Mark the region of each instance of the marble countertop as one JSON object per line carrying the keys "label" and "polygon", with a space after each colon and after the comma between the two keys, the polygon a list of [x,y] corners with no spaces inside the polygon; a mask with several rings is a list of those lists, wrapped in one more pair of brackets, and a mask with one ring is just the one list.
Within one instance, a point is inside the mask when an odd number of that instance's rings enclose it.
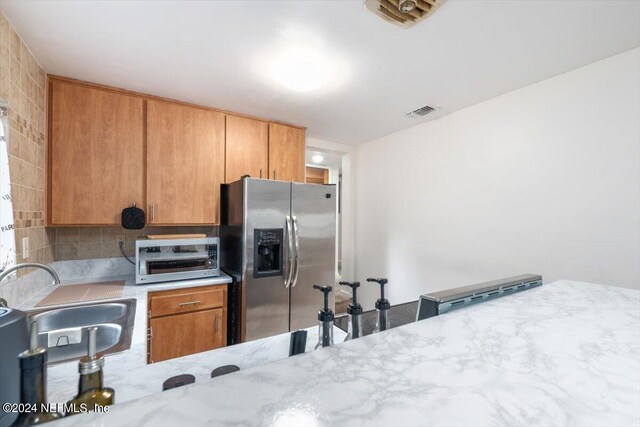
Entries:
{"label": "marble countertop", "polygon": [[255,425],[360,426],[421,425],[440,426],[463,425],[521,426],[639,426],[640,415],[640,291],[571,281],[558,281],[544,286],[355,340],[225,376],[114,406],[105,414],[84,414],[56,421],[59,426],[98,426]]}
{"label": "marble countertop", "polygon": [[[62,286],[72,284],[119,280],[124,280],[125,284],[122,296],[116,299],[131,298],[136,299],[136,308],[134,328],[130,350],[105,356],[104,385],[116,389],[116,405],[132,400],[162,392],[162,382],[173,376],[183,374],[193,374],[196,378],[196,383],[213,381],[209,378],[211,371],[218,367],[231,364],[239,366],[242,370],[261,365],[288,357],[290,335],[287,333],[263,339],[221,348],[188,356],[150,364],[146,364],[146,332],[147,292],[154,291],[212,285],[232,282],[231,278],[223,273],[221,277],[144,285],[136,285],[133,276],[127,276],[69,280],[63,281]],[[78,380],[78,362],[68,362],[49,366],[47,370],[47,389],[48,401],[54,403],[64,403],[77,394]],[[34,308],[37,303],[54,290],[53,285],[21,304],[18,308],[26,311]],[[317,328],[309,328],[306,351],[312,350],[318,339]],[[347,334],[335,327],[334,332],[336,339],[341,340]]]}

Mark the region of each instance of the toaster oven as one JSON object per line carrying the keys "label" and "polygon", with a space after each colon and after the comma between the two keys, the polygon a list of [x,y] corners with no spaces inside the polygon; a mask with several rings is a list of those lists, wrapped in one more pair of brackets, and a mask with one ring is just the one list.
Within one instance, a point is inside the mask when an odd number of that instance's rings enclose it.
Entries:
{"label": "toaster oven", "polygon": [[202,278],[219,276],[219,237],[206,237],[204,238],[167,239],[137,239],[135,252],[136,284],[142,284]]}

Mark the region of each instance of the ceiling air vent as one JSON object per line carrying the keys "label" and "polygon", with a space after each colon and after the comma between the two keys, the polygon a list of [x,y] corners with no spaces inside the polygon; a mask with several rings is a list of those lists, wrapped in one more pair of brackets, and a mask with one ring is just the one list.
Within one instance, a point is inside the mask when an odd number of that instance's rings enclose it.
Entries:
{"label": "ceiling air vent", "polygon": [[365,8],[379,16],[385,20],[405,28],[411,27],[429,16],[443,4],[447,0],[365,0]]}
{"label": "ceiling air vent", "polygon": [[437,110],[439,108],[437,107],[428,106],[424,106],[422,107],[407,113],[405,115],[410,118],[416,118],[423,117]]}

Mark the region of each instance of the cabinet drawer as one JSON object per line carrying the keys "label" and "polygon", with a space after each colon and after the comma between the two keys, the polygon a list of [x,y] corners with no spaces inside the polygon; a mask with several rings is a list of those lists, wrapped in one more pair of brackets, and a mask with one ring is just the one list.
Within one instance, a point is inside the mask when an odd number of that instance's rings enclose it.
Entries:
{"label": "cabinet drawer", "polygon": [[161,316],[190,312],[221,307],[224,307],[226,298],[225,286],[218,286],[214,288],[202,288],[198,290],[190,289],[165,291],[156,293],[150,293],[149,302],[149,316],[153,318]]}

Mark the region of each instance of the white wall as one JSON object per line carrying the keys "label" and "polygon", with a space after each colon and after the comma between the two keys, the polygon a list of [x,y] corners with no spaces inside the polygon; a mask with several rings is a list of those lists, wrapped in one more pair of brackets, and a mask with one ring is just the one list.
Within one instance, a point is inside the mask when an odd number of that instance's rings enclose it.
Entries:
{"label": "white wall", "polygon": [[[559,279],[572,279],[640,289],[640,48],[607,59],[493,99],[458,112],[357,147],[356,200],[356,276],[361,280],[373,275],[390,277],[389,293],[392,304],[415,299],[422,293],[524,273],[541,273],[546,283]],[[370,286],[366,306],[371,307],[376,294]]]}

